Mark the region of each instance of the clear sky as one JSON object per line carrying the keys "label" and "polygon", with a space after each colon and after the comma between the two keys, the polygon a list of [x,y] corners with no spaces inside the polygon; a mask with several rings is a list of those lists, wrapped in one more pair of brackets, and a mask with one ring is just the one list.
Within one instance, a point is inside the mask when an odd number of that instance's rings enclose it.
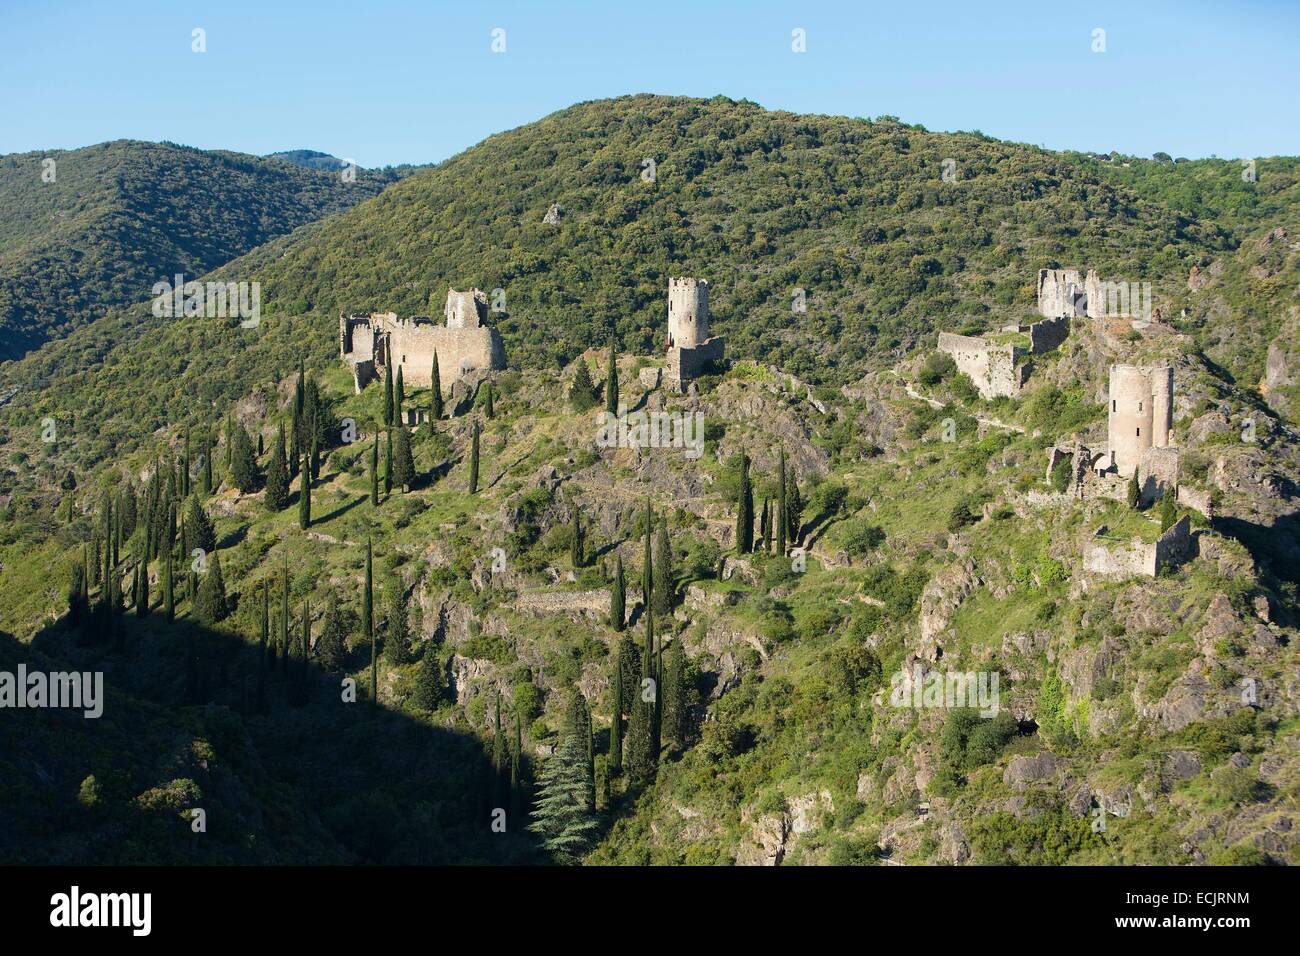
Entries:
{"label": "clear sky", "polygon": [[[212,0],[0,0],[0,153],[76,147],[118,138],[161,140],[261,154],[287,148],[317,148],[368,166],[439,161],[499,131],[524,124],[575,102],[634,92],[746,98],[773,109],[870,117],[889,114],[934,130],[969,130],[1054,148],[1236,158],[1300,153],[1300,0],[1019,2],[909,0],[826,2],[632,0],[499,2],[419,0]],[[792,30],[806,30],[806,53],[792,52]],[[206,31],[206,53],[192,52],[194,28]],[[505,30],[505,53],[491,51],[495,28]],[[1096,29],[1104,30],[1104,52],[1093,52]]]}

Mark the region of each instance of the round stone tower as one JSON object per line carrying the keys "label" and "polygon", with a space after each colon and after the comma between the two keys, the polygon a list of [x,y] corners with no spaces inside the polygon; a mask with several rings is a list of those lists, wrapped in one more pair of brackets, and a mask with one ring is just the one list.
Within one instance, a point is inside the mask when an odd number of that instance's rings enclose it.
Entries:
{"label": "round stone tower", "polygon": [[708,281],[692,278],[670,278],[668,298],[668,329],[670,346],[681,348],[694,348],[709,339],[708,316]]}
{"label": "round stone tower", "polygon": [[1131,476],[1140,463],[1144,452],[1151,447],[1168,447],[1172,422],[1173,370],[1171,366],[1151,367],[1116,365],[1110,368],[1108,438],[1115,466],[1120,475]]}

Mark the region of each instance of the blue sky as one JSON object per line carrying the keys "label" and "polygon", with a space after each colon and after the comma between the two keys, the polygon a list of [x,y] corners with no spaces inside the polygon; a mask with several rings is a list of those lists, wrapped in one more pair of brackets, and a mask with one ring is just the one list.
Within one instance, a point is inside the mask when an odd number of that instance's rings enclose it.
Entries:
{"label": "blue sky", "polygon": [[[450,3],[404,0],[269,0],[72,2],[68,0],[0,0],[0,153],[74,147],[120,138],[163,140],[260,154],[286,148],[317,148],[368,166],[442,160],[501,130],[517,127],[575,102],[634,92],[748,98],[772,109],[872,117],[887,113],[934,130],[978,129],[1001,138],[1059,148],[1182,156],[1256,157],[1300,153],[1296,100],[1300,77],[1300,2],[1279,0],[1050,3],[920,2],[732,2],[645,0]],[[207,53],[191,52],[192,29],[206,30]],[[791,52],[791,31],[806,30],[807,53]],[[492,53],[492,29],[505,29],[506,53]],[[1105,30],[1105,53],[1092,52],[1096,28]]]}

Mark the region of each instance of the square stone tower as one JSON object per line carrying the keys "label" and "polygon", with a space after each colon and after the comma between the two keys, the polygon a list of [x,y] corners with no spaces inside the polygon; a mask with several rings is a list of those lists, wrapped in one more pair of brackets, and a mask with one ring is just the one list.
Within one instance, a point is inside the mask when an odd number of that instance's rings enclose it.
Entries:
{"label": "square stone tower", "polygon": [[460,329],[477,328],[486,324],[488,312],[488,303],[486,295],[476,288],[463,293],[451,288],[446,298],[445,309],[446,329]]}
{"label": "square stone tower", "polygon": [[1115,365],[1110,368],[1109,381],[1108,436],[1111,460],[1120,476],[1130,477],[1139,466],[1149,449],[1169,447],[1172,428],[1173,372],[1172,366],[1143,366]]}

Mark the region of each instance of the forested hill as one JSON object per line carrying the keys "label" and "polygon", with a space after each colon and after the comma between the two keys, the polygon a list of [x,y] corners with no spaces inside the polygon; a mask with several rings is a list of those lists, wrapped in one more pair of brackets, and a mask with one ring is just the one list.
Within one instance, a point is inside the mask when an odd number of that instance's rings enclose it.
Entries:
{"label": "forested hill", "polygon": [[309,169],[279,161],[225,151],[208,151],[168,144],[121,140],[75,150],[25,153],[0,157],[0,345],[0,359],[12,359],[109,311],[147,298],[153,284],[180,273],[195,277],[307,223],[340,211],[376,194],[399,174],[358,171],[354,182],[344,182],[336,172]]}
{"label": "forested hill", "polygon": [[[1030,313],[1036,269],[1057,263],[1086,265],[1116,279],[1154,281],[1157,298],[1175,298],[1190,269],[1230,250],[1233,237],[1145,199],[1080,158],[964,133],[933,133],[894,121],[771,113],[750,102],[640,96],[583,103],[491,138],[434,168],[418,171],[369,201],[296,236],[278,239],[222,270],[228,278],[261,280],[265,320],[257,331],[240,330],[237,322],[154,320],[145,308],[119,313],[0,372],[0,387],[30,390],[20,417],[30,425],[46,414],[74,416],[84,425],[81,465],[100,459],[107,448],[138,440],[165,425],[207,420],[223,404],[293,368],[301,354],[316,363],[331,360],[338,311],[378,308],[438,315],[448,286],[505,290],[506,312],[494,315],[513,366],[552,367],[616,332],[621,349],[657,352],[664,323],[663,295],[669,273],[708,277],[715,329],[728,337],[728,354],[768,361],[812,381],[838,385],[893,361],[940,330],[1003,322]],[[548,207],[564,207],[559,224],[542,223]],[[806,310],[791,308],[798,289],[806,290]],[[954,183],[943,180],[944,159],[953,159]]]}

